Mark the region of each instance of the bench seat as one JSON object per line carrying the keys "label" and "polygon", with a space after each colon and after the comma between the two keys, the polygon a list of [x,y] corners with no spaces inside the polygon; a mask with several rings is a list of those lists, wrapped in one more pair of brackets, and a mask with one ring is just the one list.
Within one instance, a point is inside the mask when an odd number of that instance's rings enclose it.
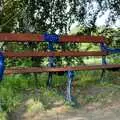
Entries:
{"label": "bench seat", "polygon": [[5,73],[6,74],[16,74],[31,73],[35,73],[50,72],[57,72],[68,71],[72,70],[76,71],[83,70],[92,70],[107,69],[116,68],[120,68],[120,64],[108,64],[104,65],[82,65],[73,67],[69,66],[61,67],[52,67],[54,68],[50,67],[16,67],[6,68]]}

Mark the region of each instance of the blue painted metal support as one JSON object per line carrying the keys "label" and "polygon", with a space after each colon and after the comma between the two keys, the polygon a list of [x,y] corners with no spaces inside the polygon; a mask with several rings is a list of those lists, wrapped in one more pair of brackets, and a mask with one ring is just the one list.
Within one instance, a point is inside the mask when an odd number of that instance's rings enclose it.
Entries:
{"label": "blue painted metal support", "polygon": [[[104,80],[104,76],[106,72],[105,69],[102,69],[102,72],[100,78],[100,82],[103,82]],[[102,56],[102,64],[107,64],[106,56]],[[101,51],[106,51],[107,52],[105,48],[104,50],[104,43],[100,43]]]}
{"label": "blue painted metal support", "polygon": [[[58,43],[59,41],[59,36],[55,34],[51,34],[45,33],[44,35],[44,39],[47,43],[48,41],[48,50],[52,51],[56,51],[55,50],[53,46],[54,43]],[[50,56],[49,59],[49,65],[47,66],[51,67],[55,67],[56,66],[55,61],[55,57],[54,56]],[[48,88],[49,86],[49,89],[52,85],[52,79],[53,73],[49,72],[47,83],[46,84]]]}
{"label": "blue painted metal support", "polygon": [[103,43],[101,43],[101,49],[104,51],[106,51],[111,54],[118,53],[120,53],[120,49],[116,48],[117,49],[113,48],[115,49],[107,47],[107,45]]}
{"label": "blue painted metal support", "polygon": [[0,52],[0,81],[2,81],[4,73],[5,67],[5,66],[4,62],[5,58],[3,54],[3,53]]}
{"label": "blue painted metal support", "polygon": [[[108,46],[104,43],[101,43],[100,46],[101,46],[101,50],[104,51],[105,51],[109,54],[111,54],[120,53],[120,49],[115,49],[107,47]],[[102,56],[102,64],[107,64],[106,57],[107,56]],[[101,75],[101,79],[100,77],[101,81],[103,81],[103,78],[105,74],[105,69],[103,69]]]}
{"label": "blue painted metal support", "polygon": [[[107,64],[106,56],[102,56],[102,64]],[[100,43],[100,46],[102,51],[106,51],[107,52],[105,48],[104,50],[104,43]]]}
{"label": "blue painted metal support", "polygon": [[[46,84],[48,85],[46,86],[50,88],[52,85],[52,79],[53,73],[51,72],[49,72],[48,79]],[[48,66],[51,67],[55,67],[56,66],[55,61],[55,60],[54,56],[50,56],[52,57],[49,57],[49,62]],[[53,44],[54,43],[48,42],[48,48],[50,51],[54,51]]]}
{"label": "blue painted metal support", "polygon": [[71,93],[72,89],[72,84],[74,77],[74,71],[67,71],[67,79],[68,77],[67,84],[67,91],[66,100],[70,102],[72,102],[72,97]]}
{"label": "blue painted metal support", "polygon": [[52,86],[52,75],[54,75],[50,72],[49,71],[47,83],[46,84],[48,88],[51,88]]}
{"label": "blue painted metal support", "polygon": [[[107,47],[108,46],[104,43],[99,44],[101,45],[101,50],[104,51],[105,51],[110,54],[120,53],[120,49],[115,49]],[[104,55],[102,58],[102,62],[103,64],[107,64],[106,59],[106,57]]]}
{"label": "blue painted metal support", "polygon": [[44,39],[46,42],[57,43],[59,42],[59,36],[55,34],[51,34],[45,33],[44,35]]}

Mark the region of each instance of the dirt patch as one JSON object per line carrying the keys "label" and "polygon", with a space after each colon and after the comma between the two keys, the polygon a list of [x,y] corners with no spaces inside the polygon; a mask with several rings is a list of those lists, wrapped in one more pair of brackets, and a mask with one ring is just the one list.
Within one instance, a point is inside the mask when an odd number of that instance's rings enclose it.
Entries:
{"label": "dirt patch", "polygon": [[37,111],[32,113],[26,112],[23,110],[24,111],[15,112],[16,116],[12,116],[12,120],[119,120],[120,118],[120,100],[119,102],[110,104],[110,105],[105,106],[102,108],[98,108],[95,104],[91,104],[87,105],[83,108],[78,109],[68,108],[64,106],[58,107],[51,110],[43,111]]}
{"label": "dirt patch", "polygon": [[[13,112],[9,114],[9,120],[120,120],[120,95],[119,93],[115,94],[116,92],[112,92],[115,91],[113,90],[118,91],[112,87],[100,88],[102,87],[90,87],[85,91],[81,91],[80,95],[81,94],[92,96],[93,96],[94,99],[96,95],[102,93],[106,96],[102,96],[101,100],[99,101],[90,102],[83,106],[82,104],[80,107],[76,108],[74,108],[64,104],[63,101],[55,101],[52,108],[49,109],[45,109],[42,103],[38,101],[33,101],[35,100],[31,99],[24,100],[20,107],[18,108]],[[104,98],[108,99],[105,101],[108,101],[104,103],[103,98]],[[79,98],[78,100],[80,100]],[[81,104],[81,101],[80,102]]]}

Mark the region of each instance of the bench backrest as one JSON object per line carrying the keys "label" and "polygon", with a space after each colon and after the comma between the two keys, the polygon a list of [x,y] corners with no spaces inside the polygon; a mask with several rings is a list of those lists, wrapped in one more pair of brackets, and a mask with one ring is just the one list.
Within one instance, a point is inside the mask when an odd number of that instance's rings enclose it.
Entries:
{"label": "bench backrest", "polygon": [[[57,51],[43,51],[45,50],[40,51],[30,50],[28,51],[16,52],[8,50],[6,51],[2,51],[5,57],[12,58],[20,58],[27,57],[25,58],[32,57],[54,57],[52,56],[59,57],[78,57],[83,56],[81,57],[88,56],[99,56],[103,57],[107,55],[108,53],[105,51],[101,49],[98,51],[75,51],[71,50],[63,51],[65,50]],[[43,39],[45,39],[45,35],[36,34],[26,33],[18,33],[20,34],[12,33],[0,33],[0,42],[22,42],[20,43],[29,42],[48,42]],[[10,68],[6,69],[5,73],[7,74],[16,73],[22,73],[45,72],[43,71],[50,72],[60,71],[75,70],[80,70],[89,69],[87,70],[93,69],[97,69],[100,67],[98,66],[93,66],[89,68],[89,67],[84,68],[84,66],[82,67],[76,67],[72,68],[67,66],[62,68],[55,67],[57,68],[48,68],[50,67],[42,68],[38,68],[34,67],[32,68],[28,68],[26,67],[25,69],[21,68]],[[58,44],[69,43],[92,43],[105,44],[105,38],[102,36],[91,36],[67,35],[61,35],[60,37],[59,35],[59,40]],[[104,69],[104,66],[103,67]]]}
{"label": "bench backrest", "polygon": [[[3,52],[5,56],[10,58],[13,57],[42,57],[57,56],[57,57],[62,56],[68,57],[69,56],[77,57],[82,56],[102,56],[107,55],[106,51],[59,51],[61,52],[55,51],[49,51],[51,52],[45,51],[47,52],[43,51],[31,51],[17,52],[7,51],[3,51]],[[0,41],[3,42],[47,42],[44,39],[44,35],[34,34],[15,34],[11,33],[13,34],[7,33],[0,33]],[[59,37],[59,43],[105,43],[105,40],[103,36],[84,36],[68,35],[70,36],[66,35],[64,35]]]}
{"label": "bench backrest", "polygon": [[[23,33],[24,34],[20,33],[19,34],[11,33],[0,33],[0,41],[3,42],[43,42],[44,40],[44,35],[37,34]],[[71,42],[86,43],[105,43],[105,40],[103,36],[87,36],[71,35],[64,35],[60,36],[60,38],[59,42],[64,42],[62,43],[67,42]]]}

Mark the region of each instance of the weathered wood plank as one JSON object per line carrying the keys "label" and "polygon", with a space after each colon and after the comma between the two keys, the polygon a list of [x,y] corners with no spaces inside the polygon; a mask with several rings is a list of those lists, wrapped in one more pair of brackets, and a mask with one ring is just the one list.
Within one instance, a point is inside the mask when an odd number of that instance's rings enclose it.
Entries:
{"label": "weathered wood plank", "polygon": [[29,67],[31,68],[24,67],[26,68],[22,67],[12,68],[8,68],[5,70],[5,74],[15,74],[30,73],[34,73],[49,72],[59,72],[71,70],[77,71],[82,70],[92,70],[107,69],[116,68],[120,68],[120,64],[108,64],[106,65],[93,65],[79,66],[72,67],[68,66],[62,67],[56,67],[52,68],[48,67]]}
{"label": "weathered wood plank", "polygon": [[[44,35],[37,34],[27,33],[0,33],[0,41],[3,42],[43,42],[44,40]],[[105,38],[102,36],[86,36],[70,35],[63,35],[61,36],[60,37],[60,42],[71,42],[86,43],[103,43],[105,42]]]}
{"label": "weathered wood plank", "polygon": [[37,51],[31,51],[17,52],[13,52],[7,51],[2,53],[6,56],[4,57],[15,58],[30,57],[45,57],[54,56],[59,57],[59,56],[63,57],[67,57],[72,56],[70,57],[75,57],[84,56],[82,57],[87,56],[104,56],[108,54],[106,52],[96,51],[60,51],[62,52],[58,51],[56,52],[50,51],[52,52]]}
{"label": "weathered wood plank", "polygon": [[102,36],[83,36],[75,35],[71,35],[67,36],[69,35],[65,35],[60,37],[60,42],[71,42],[84,43],[105,43],[105,38]]}
{"label": "weathered wood plank", "polygon": [[0,41],[5,42],[36,42],[34,41],[38,42],[43,41],[44,37],[43,35],[37,34],[23,33],[16,33],[18,34],[12,33],[0,33]]}

